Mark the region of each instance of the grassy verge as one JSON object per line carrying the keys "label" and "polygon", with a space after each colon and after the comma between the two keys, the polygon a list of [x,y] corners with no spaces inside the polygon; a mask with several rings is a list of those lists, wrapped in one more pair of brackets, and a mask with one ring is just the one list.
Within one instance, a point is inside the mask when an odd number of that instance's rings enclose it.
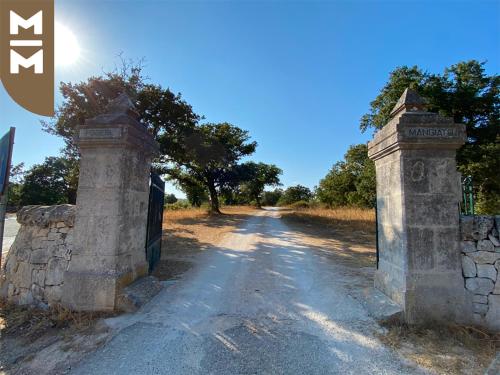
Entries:
{"label": "grassy verge", "polygon": [[282,217],[290,228],[303,236],[303,241],[312,248],[316,248],[327,252],[330,257],[334,258],[336,262],[353,268],[366,267],[373,267],[375,263],[375,223],[373,210],[360,209],[348,207],[332,209],[308,207],[310,208],[287,208],[280,211]]}
{"label": "grassy verge", "polygon": [[379,338],[383,343],[391,347],[421,366],[440,374],[484,374],[500,347],[500,334],[493,334],[476,327],[455,325],[438,325],[419,327],[393,322],[388,322],[384,325],[387,330],[385,334],[381,334]]}
{"label": "grassy verge", "polygon": [[366,209],[350,207],[330,208],[304,208],[288,209],[283,211],[283,215],[285,215],[292,219],[306,223],[315,224],[331,227],[336,227],[340,229],[358,230],[368,233],[375,233],[375,211],[372,209]]}
{"label": "grassy verge", "polygon": [[29,338],[37,338],[50,330],[71,329],[75,331],[84,331],[92,326],[97,320],[111,314],[83,312],[75,312],[60,306],[55,306],[45,310],[12,304],[0,299],[0,334],[4,337],[5,335]]}
{"label": "grassy verge", "polygon": [[74,312],[58,306],[45,310],[14,305],[0,300],[0,335],[2,344],[0,346],[0,373],[17,374],[41,374],[39,375],[62,373],[78,361],[87,353],[102,345],[106,340],[109,333],[105,326],[98,326],[99,319],[111,314]]}

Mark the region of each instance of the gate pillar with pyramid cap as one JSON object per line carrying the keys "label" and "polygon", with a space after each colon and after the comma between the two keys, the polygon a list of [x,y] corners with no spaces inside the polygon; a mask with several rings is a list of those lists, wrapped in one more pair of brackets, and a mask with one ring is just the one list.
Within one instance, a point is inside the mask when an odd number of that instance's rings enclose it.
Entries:
{"label": "gate pillar with pyramid cap", "polygon": [[406,89],[391,113],[392,117],[388,124],[375,134],[374,138],[368,145],[368,155],[375,163],[376,170],[379,247],[379,265],[375,277],[375,286],[403,307],[405,320],[409,323],[422,323],[428,321],[469,321],[472,315],[467,309],[466,297],[461,268],[461,258],[459,246],[459,214],[460,188],[459,175],[456,169],[456,151],[465,141],[465,125],[455,124],[452,119],[434,113],[426,112],[423,100],[412,89]]}
{"label": "gate pillar with pyramid cap", "polygon": [[82,311],[108,311],[116,308],[118,296],[122,288],[139,277],[147,274],[148,268],[145,251],[149,193],[149,181],[152,156],[158,151],[158,144],[139,121],[132,102],[126,95],[122,95],[110,103],[107,113],[88,120],[79,129],[77,140],[81,152],[80,172],[74,230],[74,246],[70,268],[65,272],[62,299],[63,306]]}

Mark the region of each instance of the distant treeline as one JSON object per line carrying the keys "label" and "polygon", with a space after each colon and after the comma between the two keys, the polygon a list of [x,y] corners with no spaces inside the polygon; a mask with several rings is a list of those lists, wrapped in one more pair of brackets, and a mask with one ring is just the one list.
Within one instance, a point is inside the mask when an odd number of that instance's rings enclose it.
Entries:
{"label": "distant treeline", "polygon": [[[144,83],[140,66],[124,63],[123,69],[76,84],[62,83],[60,87],[63,100],[52,121],[41,123],[46,132],[62,137],[66,144],[61,156],[50,158],[24,172],[22,164],[14,167],[9,202],[11,208],[29,204],[75,203],[78,180],[79,153],[74,141],[75,130],[84,120],[105,112],[110,101],[122,93],[127,93],[136,104],[140,122],[147,126],[160,145],[161,156],[155,160],[154,168],[184,191],[190,204],[197,206],[209,201],[211,211],[218,212],[220,200],[225,204],[283,205],[310,205],[374,207],[375,198],[375,178],[374,163],[367,158],[367,147],[363,144],[350,146],[343,160],[336,163],[313,191],[300,185],[265,192],[266,187],[279,187],[281,171],[276,165],[254,162],[241,163],[241,159],[254,153],[258,143],[251,141],[248,132],[228,123],[202,123],[203,120],[181,96],[154,84]],[[428,73],[417,67],[399,67],[390,73],[389,80],[370,104],[370,112],[361,117],[360,126],[361,131],[381,129],[389,120],[391,111],[406,87],[411,87],[426,100],[429,111],[440,113],[466,125],[468,140],[457,154],[458,167],[463,176],[473,176],[477,213],[500,214],[500,114],[500,78],[497,74],[489,75],[485,72],[485,63],[472,60],[453,65],[440,74]]]}

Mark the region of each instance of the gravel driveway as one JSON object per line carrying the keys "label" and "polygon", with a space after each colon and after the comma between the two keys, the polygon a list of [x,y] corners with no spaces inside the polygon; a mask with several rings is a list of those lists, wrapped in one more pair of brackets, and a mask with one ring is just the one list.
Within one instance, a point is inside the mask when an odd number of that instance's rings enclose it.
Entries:
{"label": "gravel driveway", "polygon": [[196,267],[187,272],[181,280],[167,287],[137,313],[109,319],[108,324],[120,331],[109,343],[83,360],[71,373],[78,374],[342,374],[407,374],[422,373],[379,342],[374,335],[380,328],[358,301],[349,295],[347,286],[350,277],[341,265],[335,264],[315,249],[311,249],[301,243],[300,235],[287,227],[280,218],[278,211],[261,211],[237,230],[225,237],[217,248],[201,253]]}

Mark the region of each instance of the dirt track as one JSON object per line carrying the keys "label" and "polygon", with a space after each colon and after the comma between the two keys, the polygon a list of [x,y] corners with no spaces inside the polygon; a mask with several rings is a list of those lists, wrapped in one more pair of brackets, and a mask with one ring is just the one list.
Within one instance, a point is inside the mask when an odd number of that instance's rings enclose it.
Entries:
{"label": "dirt track", "polygon": [[119,317],[107,321],[120,332],[106,345],[85,359],[72,373],[79,374],[310,374],[405,374],[422,372],[410,365],[376,339],[376,332],[380,330],[378,325],[349,293],[352,283],[361,282],[344,266],[334,261],[319,248],[312,247],[301,240],[301,235],[287,227],[277,211],[261,211],[242,223],[236,230],[225,235],[217,246],[197,255],[196,264],[180,280],[166,288],[136,314]]}

